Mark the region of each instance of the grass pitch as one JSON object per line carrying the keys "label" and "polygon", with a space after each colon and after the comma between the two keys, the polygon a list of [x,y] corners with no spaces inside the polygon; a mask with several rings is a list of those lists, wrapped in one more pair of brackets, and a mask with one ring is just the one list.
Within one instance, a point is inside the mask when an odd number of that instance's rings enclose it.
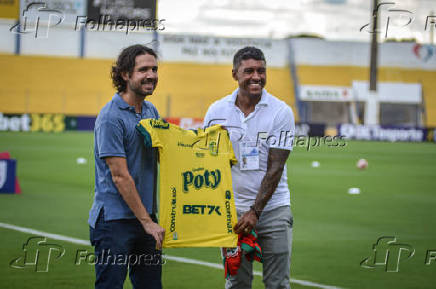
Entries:
{"label": "grass pitch", "polygon": [[[296,147],[288,162],[288,172],[294,221],[294,232],[291,277],[344,288],[433,288],[436,281],[436,259],[426,266],[427,250],[436,250],[436,192],[434,184],[436,179],[436,145],[427,143],[405,143],[357,142],[353,141],[342,147],[321,146],[309,150]],[[22,195],[0,195],[0,222],[87,240],[89,235],[87,217],[93,198],[94,177],[92,133],[68,132],[59,134],[27,133],[0,133],[0,151],[9,151],[18,161],[18,174],[23,191]],[[36,272],[32,266],[21,269],[11,268],[9,264],[11,260],[23,255],[22,245],[30,235],[0,227],[1,242],[0,261],[0,288],[93,288],[94,267],[85,263],[75,265],[77,249],[92,251],[92,247],[51,240],[65,248],[65,255],[51,264],[49,273]],[[224,288],[223,270],[168,261],[163,267],[163,282],[165,288]],[[397,238],[397,243],[410,245],[416,252],[407,260],[407,252],[400,252],[399,272],[386,272],[386,266],[380,265],[370,268],[360,267],[361,261],[373,254],[372,245],[382,236],[392,236]],[[166,249],[164,254],[185,257],[215,263],[221,262],[218,250],[214,248],[200,249]],[[354,165],[360,157],[369,160],[369,168],[361,172]],[[348,195],[347,190],[352,187],[358,187],[362,192],[358,195]],[[255,278],[253,288],[263,288],[260,276]],[[78,165],[75,160],[80,157],[87,158],[88,164]],[[321,165],[316,169],[311,167],[312,161],[318,161]],[[308,288],[297,284],[291,284],[294,289]],[[390,259],[394,254],[394,247],[390,247]],[[132,288],[127,281],[125,288]]]}

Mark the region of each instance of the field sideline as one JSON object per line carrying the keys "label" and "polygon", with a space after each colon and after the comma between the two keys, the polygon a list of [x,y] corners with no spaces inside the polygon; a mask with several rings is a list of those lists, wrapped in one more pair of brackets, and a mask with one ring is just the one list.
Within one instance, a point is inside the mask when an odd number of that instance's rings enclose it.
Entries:
{"label": "field sideline", "polygon": [[[292,208],[295,219],[291,277],[344,288],[434,288],[436,263],[425,264],[427,250],[436,249],[436,213],[434,209],[436,202],[436,194],[433,183],[436,178],[436,145],[427,143],[398,143],[356,142],[352,141],[340,149],[325,146],[313,148],[308,152],[305,148],[296,148],[288,161],[288,177],[291,189]],[[13,157],[18,159],[18,173],[23,191],[22,195],[0,195],[0,222],[81,239],[88,240],[87,216],[93,197],[93,146],[92,133],[71,132],[59,134],[27,133],[4,133],[0,134],[0,151],[10,151]],[[0,253],[0,288],[90,288],[93,283],[93,267],[87,264],[75,265],[75,252],[79,249],[91,249],[86,246],[50,240],[65,247],[65,255],[50,267],[50,271],[46,273],[35,272],[32,268],[16,269],[9,266],[11,260],[23,255],[22,246],[30,234],[0,228],[2,249]],[[170,260],[163,266],[164,288],[224,288],[223,271],[193,264],[184,264]],[[399,243],[411,245],[415,251],[414,256],[408,259],[402,255],[399,265],[399,272],[386,272],[384,265],[369,269],[360,267],[361,261],[372,254],[372,245],[382,236],[395,236]],[[214,248],[196,249],[166,249],[165,254],[216,263],[221,262],[218,250]],[[364,171],[357,170],[354,165],[359,158],[367,158],[370,166]],[[360,187],[361,195],[347,195],[349,187]],[[256,276],[253,288],[263,288],[260,276]],[[88,164],[78,165],[75,160],[80,157],[88,159]],[[312,160],[320,163],[320,168],[311,168]],[[293,289],[308,288],[297,284],[291,284]],[[125,288],[131,288],[127,281]]]}

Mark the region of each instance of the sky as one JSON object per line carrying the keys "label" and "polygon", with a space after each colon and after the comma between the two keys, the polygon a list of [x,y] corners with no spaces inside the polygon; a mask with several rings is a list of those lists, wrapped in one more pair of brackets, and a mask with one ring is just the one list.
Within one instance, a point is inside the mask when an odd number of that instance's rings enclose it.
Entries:
{"label": "sky", "polygon": [[[284,38],[301,34],[313,34],[332,40],[369,41],[371,36],[368,27],[360,28],[371,21],[372,7],[373,0],[232,0],[158,0],[158,19],[165,19],[165,28],[164,33],[177,33],[200,34],[230,37]],[[385,4],[381,5],[379,11],[381,11],[379,40],[413,38],[422,43],[431,43],[431,27],[435,27],[436,17],[430,17],[436,14],[436,0],[402,0],[378,1]]]}

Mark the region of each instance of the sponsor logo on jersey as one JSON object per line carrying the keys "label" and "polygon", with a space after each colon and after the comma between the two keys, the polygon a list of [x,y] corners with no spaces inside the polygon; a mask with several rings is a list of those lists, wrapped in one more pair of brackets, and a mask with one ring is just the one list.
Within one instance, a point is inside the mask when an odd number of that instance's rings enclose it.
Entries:
{"label": "sponsor logo on jersey", "polygon": [[230,203],[231,197],[231,193],[228,189],[225,194],[226,202],[225,200],[226,214],[226,221],[227,233],[233,233],[232,222],[232,217]]}
{"label": "sponsor logo on jersey", "polygon": [[220,206],[210,205],[184,205],[183,208],[183,214],[195,214],[206,215],[204,214],[210,215],[214,213],[215,213],[221,217]]}
{"label": "sponsor logo on jersey", "polygon": [[170,126],[171,125],[162,119],[151,119],[149,120],[151,127],[161,129],[169,129]]}
{"label": "sponsor logo on jersey", "polygon": [[[171,205],[171,217],[170,230],[172,233],[173,231],[176,237],[178,235],[175,233],[176,227],[176,206],[177,202],[176,195],[176,191],[175,187],[172,187],[171,190],[172,194]],[[173,236],[174,238],[174,235]]]}
{"label": "sponsor logo on jersey", "polygon": [[212,188],[213,189],[217,188],[220,183],[221,179],[221,173],[219,169],[212,170],[210,171],[206,169],[202,174],[201,170],[198,174],[195,170],[191,171],[182,172],[183,191],[188,194],[190,186],[198,190],[204,187]]}
{"label": "sponsor logo on jersey", "polygon": [[177,146],[184,147],[192,148],[194,144],[188,144],[180,142],[179,143],[178,141]]}

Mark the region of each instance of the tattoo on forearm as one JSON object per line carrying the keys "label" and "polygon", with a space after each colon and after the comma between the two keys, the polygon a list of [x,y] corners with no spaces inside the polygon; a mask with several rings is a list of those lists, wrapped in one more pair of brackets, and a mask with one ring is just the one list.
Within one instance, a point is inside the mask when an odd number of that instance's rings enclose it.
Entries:
{"label": "tattoo on forearm", "polygon": [[255,201],[254,208],[259,214],[266,205],[269,200],[276,189],[279,182],[281,178],[284,168],[285,164],[291,151],[282,149],[270,148],[268,156],[267,167],[267,171],[261,183],[261,185]]}

